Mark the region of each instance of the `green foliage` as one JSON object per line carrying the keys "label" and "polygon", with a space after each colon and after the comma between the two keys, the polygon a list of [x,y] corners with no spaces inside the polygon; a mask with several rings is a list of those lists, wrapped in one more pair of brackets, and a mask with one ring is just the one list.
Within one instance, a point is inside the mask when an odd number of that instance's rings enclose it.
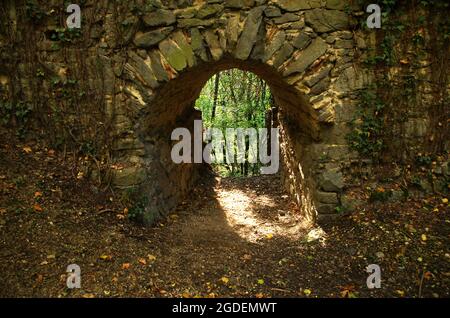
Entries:
{"label": "green foliage", "polygon": [[32,112],[32,105],[26,102],[21,101],[16,103],[9,100],[2,100],[0,103],[0,119],[2,124],[6,125],[10,123],[14,120],[16,127],[16,135],[21,138],[25,136],[27,126],[26,125]]}
{"label": "green foliage", "polygon": [[27,0],[25,3],[25,10],[26,16],[30,21],[35,22],[39,22],[46,16],[46,12],[41,8],[36,0]]}
{"label": "green foliage", "polygon": [[[262,128],[266,127],[266,114],[271,106],[271,96],[270,91],[266,83],[259,78],[253,73],[241,71],[237,69],[232,69],[219,73],[219,83],[217,93],[215,92],[216,76],[214,76],[208,81],[196,102],[196,108],[202,111],[202,117],[205,127],[212,127],[221,129],[225,136],[225,128]],[[235,164],[214,164],[213,166],[218,173],[225,176],[240,176],[245,175],[245,170]],[[259,174],[259,164],[247,164],[248,173]]]}
{"label": "green foliage", "polygon": [[375,92],[370,90],[360,92],[360,102],[356,118],[351,121],[352,131],[347,135],[347,139],[351,148],[359,152],[363,156],[374,158],[378,158],[380,155],[384,147],[383,134],[384,129],[382,113],[385,106],[384,102],[379,98]]}
{"label": "green foliage", "polygon": [[57,28],[51,33],[50,38],[53,42],[54,41],[65,43],[72,43],[74,42],[81,37],[82,33],[81,28]]}

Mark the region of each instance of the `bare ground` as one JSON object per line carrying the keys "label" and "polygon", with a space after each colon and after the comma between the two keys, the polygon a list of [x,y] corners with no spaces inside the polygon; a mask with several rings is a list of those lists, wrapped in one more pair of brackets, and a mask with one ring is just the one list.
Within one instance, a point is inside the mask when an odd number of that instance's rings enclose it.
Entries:
{"label": "bare ground", "polygon": [[[186,202],[153,227],[144,228],[128,220],[124,214],[125,207],[114,193],[100,190],[80,175],[77,168],[79,159],[36,145],[15,144],[11,142],[0,145],[0,297],[450,297],[449,208],[441,196],[435,195],[419,199],[409,199],[405,202],[369,204],[349,216],[319,226],[308,223],[301,218],[298,209],[284,192],[277,177],[266,176],[243,179],[219,179],[213,184],[207,182],[198,186]],[[382,270],[382,289],[369,290],[366,286],[366,265],[379,264]],[[73,262],[81,267],[82,288],[71,290],[66,287],[66,267]],[[357,190],[354,197],[362,198],[366,195],[363,190]]]}

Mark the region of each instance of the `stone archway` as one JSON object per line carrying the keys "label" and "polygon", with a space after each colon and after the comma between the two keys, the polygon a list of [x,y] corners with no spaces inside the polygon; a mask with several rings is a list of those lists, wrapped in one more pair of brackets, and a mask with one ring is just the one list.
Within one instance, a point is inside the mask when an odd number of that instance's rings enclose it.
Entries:
{"label": "stone archway", "polygon": [[278,118],[281,132],[283,161],[283,173],[286,185],[308,218],[314,219],[318,215],[330,216],[334,214],[344,182],[339,163],[344,158],[350,156],[343,133],[348,111],[343,108],[345,94],[359,86],[354,70],[347,67],[352,61],[351,51],[354,42],[349,20],[340,1],[296,1],[211,0],[207,1],[179,1],[178,5],[170,1],[162,4],[157,1],[150,11],[142,16],[132,42],[126,48],[126,55],[116,59],[114,70],[121,94],[115,110],[115,159],[122,164],[114,172],[114,185],[122,188],[135,187],[148,196],[143,221],[150,224],[154,218],[169,211],[190,190],[195,173],[195,166],[175,165],[170,161],[171,131],[178,126],[189,127],[196,115],[193,105],[206,81],[217,72],[231,68],[238,68],[252,72],[264,79],[270,87],[280,111]]}

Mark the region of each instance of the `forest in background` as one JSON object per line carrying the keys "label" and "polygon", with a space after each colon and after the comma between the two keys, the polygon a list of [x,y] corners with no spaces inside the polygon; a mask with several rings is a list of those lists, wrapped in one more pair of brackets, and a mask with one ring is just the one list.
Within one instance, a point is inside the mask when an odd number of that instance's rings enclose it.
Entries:
{"label": "forest in background", "polygon": [[[204,128],[219,128],[225,136],[225,132],[226,128],[270,128],[272,120],[270,114],[273,105],[273,101],[270,89],[266,82],[253,73],[236,69],[230,69],[216,74],[207,82],[196,102],[195,107],[202,112],[202,117]],[[259,175],[260,163],[249,163],[249,138],[246,136],[245,155],[245,163],[216,163],[212,165],[215,171],[222,176],[227,176],[242,177],[254,175]]]}

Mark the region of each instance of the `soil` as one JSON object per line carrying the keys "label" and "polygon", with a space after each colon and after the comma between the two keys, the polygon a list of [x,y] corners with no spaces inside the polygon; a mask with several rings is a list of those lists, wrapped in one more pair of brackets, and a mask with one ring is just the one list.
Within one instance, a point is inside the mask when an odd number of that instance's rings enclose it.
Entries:
{"label": "soil", "polygon": [[[49,149],[37,144],[25,144],[1,136],[3,140],[12,140],[0,146],[0,297],[450,297],[449,207],[444,198],[437,194],[393,203],[368,203],[353,213],[319,225],[306,222],[275,176],[216,179],[198,185],[190,197],[175,210],[153,227],[143,227],[127,219],[127,207],[112,190],[103,190],[80,174],[80,158]],[[81,267],[81,289],[68,289],[66,285],[66,268],[71,263]],[[366,266],[377,263],[381,269],[381,289],[369,289],[366,284],[367,276]],[[354,193],[355,200],[368,198],[363,187]]]}

